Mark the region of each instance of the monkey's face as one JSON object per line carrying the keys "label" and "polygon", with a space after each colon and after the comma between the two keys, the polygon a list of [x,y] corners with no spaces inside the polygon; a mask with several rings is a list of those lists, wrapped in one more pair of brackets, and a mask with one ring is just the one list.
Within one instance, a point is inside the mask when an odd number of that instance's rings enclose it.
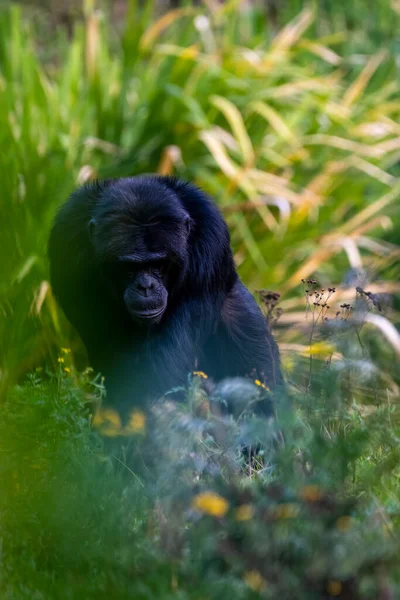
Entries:
{"label": "monkey's face", "polygon": [[149,199],[141,190],[136,189],[134,194],[121,193],[120,197],[116,196],[103,204],[95,218],[90,221],[89,228],[96,257],[106,277],[118,298],[123,302],[128,313],[134,320],[146,325],[160,322],[173,296],[178,292],[184,278],[187,259],[190,225],[190,217],[180,204],[174,195],[168,194],[162,188],[156,199]]}
{"label": "monkey's face", "polygon": [[169,294],[168,289],[169,262],[167,258],[162,259],[150,254],[145,262],[132,260],[132,256],[121,256],[118,265],[115,265],[111,276],[115,283],[117,292],[123,299],[127,311],[135,320],[149,324],[156,323],[160,321],[167,307]]}

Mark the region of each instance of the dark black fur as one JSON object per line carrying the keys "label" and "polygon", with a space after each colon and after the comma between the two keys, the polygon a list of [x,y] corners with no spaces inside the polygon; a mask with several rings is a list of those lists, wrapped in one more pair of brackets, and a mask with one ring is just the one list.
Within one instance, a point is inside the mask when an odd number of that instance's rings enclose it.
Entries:
{"label": "dark black fur", "polygon": [[50,237],[49,252],[53,290],[67,317],[81,335],[94,369],[105,374],[108,398],[123,412],[157,397],[174,387],[186,384],[188,373],[197,368],[216,380],[229,376],[253,374],[272,388],[282,381],[277,346],[254,299],[239,279],[234,266],[228,229],[219,211],[209,198],[194,185],[166,177],[144,176],[91,183],[77,190],[61,208],[56,217]]}

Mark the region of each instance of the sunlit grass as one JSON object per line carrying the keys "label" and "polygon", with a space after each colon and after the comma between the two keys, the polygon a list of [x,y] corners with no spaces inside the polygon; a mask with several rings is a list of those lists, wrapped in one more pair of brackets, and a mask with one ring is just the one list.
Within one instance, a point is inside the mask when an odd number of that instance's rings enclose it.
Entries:
{"label": "sunlit grass", "polygon": [[[153,22],[150,2],[143,13],[131,3],[124,33],[116,48],[101,13],[87,6],[85,25],[77,26],[69,45],[62,44],[53,63],[42,65],[35,53],[35,35],[21,18],[19,7],[0,13],[0,107],[2,246],[0,301],[2,316],[0,330],[1,389],[51,354],[55,344],[70,342],[70,333],[55,304],[49,285],[45,253],[49,227],[55,211],[71,190],[88,178],[154,172],[173,173],[198,183],[215,197],[230,225],[235,256],[241,275],[251,288],[267,287],[281,291],[284,314],[279,325],[295,322],[302,303],[300,280],[316,273],[322,283],[340,284],[348,268],[365,270],[372,278],[371,291],[393,292],[398,290],[398,250],[394,242],[399,224],[397,159],[400,145],[397,121],[400,109],[392,58],[387,52],[353,59],[335,52],[335,36],[330,42],[307,37],[315,18],[311,9],[306,9],[270,42],[254,37],[251,22],[232,2],[222,5],[211,14],[206,8],[181,8]],[[344,287],[336,297],[340,303],[349,292]],[[282,333],[282,342],[293,342],[290,334]]]}

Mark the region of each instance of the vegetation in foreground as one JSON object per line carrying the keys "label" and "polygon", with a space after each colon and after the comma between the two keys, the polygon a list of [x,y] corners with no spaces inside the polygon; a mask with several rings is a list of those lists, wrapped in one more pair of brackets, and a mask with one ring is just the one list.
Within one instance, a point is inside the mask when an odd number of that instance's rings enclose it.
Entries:
{"label": "vegetation in foreground", "polygon": [[[291,365],[287,390],[279,392],[276,420],[260,420],[244,408],[236,418],[223,418],[213,408],[213,402],[228,400],[251,405],[255,395],[269,394],[260,383],[234,379],[206,394],[202,385],[207,375],[199,372],[188,381],[187,402],[182,405],[165,398],[147,415],[134,410],[129,423],[122,428],[117,412],[98,406],[104,393],[102,381],[89,370],[75,373],[69,349],[61,349],[56,374],[35,371],[24,385],[15,388],[1,411],[0,422],[1,439],[0,456],[2,487],[0,515],[2,545],[0,590],[3,599],[108,598],[294,598],[308,600],[326,598],[395,599],[400,591],[399,568],[399,459],[397,410],[391,403],[390,385],[382,386],[379,364],[370,360],[370,340],[359,329],[358,317],[366,308],[362,297],[353,317],[347,304],[336,321],[336,331],[321,341],[326,323],[316,327],[317,313],[310,322],[314,345],[325,345],[328,359],[308,358]],[[375,389],[375,402],[363,405],[363,385]]]}

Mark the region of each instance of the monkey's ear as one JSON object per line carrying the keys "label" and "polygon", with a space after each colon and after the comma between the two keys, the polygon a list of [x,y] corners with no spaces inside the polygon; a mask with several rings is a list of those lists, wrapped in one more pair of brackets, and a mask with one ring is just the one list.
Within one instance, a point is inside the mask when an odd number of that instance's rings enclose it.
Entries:
{"label": "monkey's ear", "polygon": [[94,231],[96,225],[96,221],[95,219],[91,219],[88,224],[88,231],[90,239],[92,239]]}

